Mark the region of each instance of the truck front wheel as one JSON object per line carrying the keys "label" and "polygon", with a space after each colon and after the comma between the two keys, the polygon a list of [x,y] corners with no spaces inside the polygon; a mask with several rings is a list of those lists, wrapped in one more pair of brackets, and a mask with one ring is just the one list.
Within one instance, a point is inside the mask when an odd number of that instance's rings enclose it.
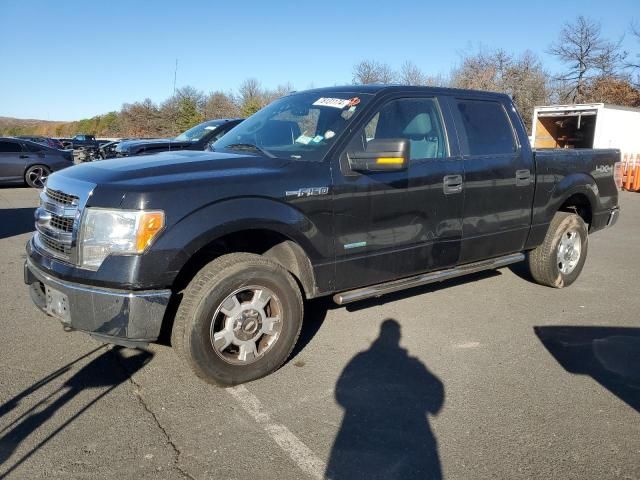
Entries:
{"label": "truck front wheel", "polygon": [[583,268],[587,256],[588,240],[588,229],[581,217],[576,214],[565,212],[557,212],[553,218],[543,243],[529,253],[528,260],[530,271],[535,281],[540,284],[556,288],[562,288],[570,285],[578,278]]}
{"label": "truck front wheel", "polygon": [[281,266],[259,255],[244,253],[234,253],[219,257],[204,267],[193,279],[183,293],[183,298],[177,312],[172,333],[172,346],[183,357],[198,376],[208,382],[223,385],[235,385],[262,377],[274,371],[284,363],[292,351],[300,332],[303,315],[303,302],[300,290],[294,278]]}

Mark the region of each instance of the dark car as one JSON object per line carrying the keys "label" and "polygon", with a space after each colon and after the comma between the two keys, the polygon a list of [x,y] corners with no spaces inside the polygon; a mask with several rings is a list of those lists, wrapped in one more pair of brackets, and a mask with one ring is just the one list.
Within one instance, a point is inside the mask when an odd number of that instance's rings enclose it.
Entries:
{"label": "dark car", "polygon": [[115,149],[117,157],[122,157],[138,155],[145,155],[157,153],[164,151],[185,150],[205,150],[216,141],[234,127],[241,123],[243,119],[217,119],[207,121],[193,127],[174,138],[166,139],[152,139],[146,140],[124,141],[117,145]]}
{"label": "dark car", "polygon": [[31,141],[40,144],[45,145],[51,148],[58,149],[64,149],[64,145],[58,140],[53,138],[42,136],[18,136],[18,138]]}
{"label": "dark car", "polygon": [[81,134],[77,134],[70,139],[69,143],[68,148],[76,149],[83,148],[89,148],[96,149],[100,146],[100,142],[96,138],[94,135]]}
{"label": "dark car", "polygon": [[73,156],[71,151],[61,150],[20,138],[14,138],[0,137],[0,183],[24,183],[35,188],[42,188],[50,173],[73,165]]}
{"label": "dark car", "polygon": [[117,157],[116,149],[119,144],[123,142],[145,140],[156,140],[154,139],[128,138],[123,138],[118,140],[114,140],[100,145],[98,152],[97,159],[101,159],[103,160]]}

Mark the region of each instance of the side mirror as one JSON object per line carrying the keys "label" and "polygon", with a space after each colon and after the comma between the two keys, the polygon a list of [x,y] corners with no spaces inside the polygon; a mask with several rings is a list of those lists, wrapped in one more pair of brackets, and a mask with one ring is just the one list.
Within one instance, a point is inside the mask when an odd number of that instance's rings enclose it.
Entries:
{"label": "side mirror", "polygon": [[352,170],[361,172],[372,171],[397,171],[406,169],[408,165],[409,142],[405,139],[373,139],[367,143],[366,150],[350,152],[348,154],[349,163]]}

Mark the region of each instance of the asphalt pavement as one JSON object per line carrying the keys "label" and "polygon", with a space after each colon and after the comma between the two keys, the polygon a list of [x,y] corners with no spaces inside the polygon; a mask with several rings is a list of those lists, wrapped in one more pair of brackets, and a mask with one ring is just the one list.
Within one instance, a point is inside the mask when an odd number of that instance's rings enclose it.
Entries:
{"label": "asphalt pavement", "polygon": [[622,216],[616,227],[590,236],[587,263],[577,283],[559,291],[532,283],[523,268],[502,269],[341,308],[324,299],[309,302],[303,334],[292,358],[277,372],[261,380],[230,389],[216,388],[197,379],[168,346],[153,345],[144,351],[107,347],[79,332],[66,333],[59,324],[33,307],[23,280],[24,245],[31,234],[37,191],[25,188],[0,188],[0,478],[23,479],[109,478],[162,479],[428,479],[640,479],[640,194],[621,193]]}

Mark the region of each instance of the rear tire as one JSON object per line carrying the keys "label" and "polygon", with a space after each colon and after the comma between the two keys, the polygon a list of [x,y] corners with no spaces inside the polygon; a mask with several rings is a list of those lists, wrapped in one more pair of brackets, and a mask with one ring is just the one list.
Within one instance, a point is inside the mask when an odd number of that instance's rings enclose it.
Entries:
{"label": "rear tire", "polygon": [[554,216],[548,230],[543,243],[529,253],[528,262],[531,274],[537,283],[555,288],[561,288],[571,285],[579,276],[586,260],[588,247],[588,229],[581,217],[576,214],[565,212],[557,212]]}
{"label": "rear tire", "polygon": [[51,172],[49,168],[43,165],[34,165],[29,167],[25,173],[25,182],[29,187],[41,189],[43,188],[46,181]]}
{"label": "rear tire", "polygon": [[207,382],[225,386],[239,384],[260,378],[278,369],[287,359],[294,347],[301,330],[303,315],[303,302],[300,290],[294,278],[281,266],[259,255],[243,253],[224,255],[209,263],[196,275],[183,292],[183,298],[177,312],[172,332],[172,346],[198,376]]}

